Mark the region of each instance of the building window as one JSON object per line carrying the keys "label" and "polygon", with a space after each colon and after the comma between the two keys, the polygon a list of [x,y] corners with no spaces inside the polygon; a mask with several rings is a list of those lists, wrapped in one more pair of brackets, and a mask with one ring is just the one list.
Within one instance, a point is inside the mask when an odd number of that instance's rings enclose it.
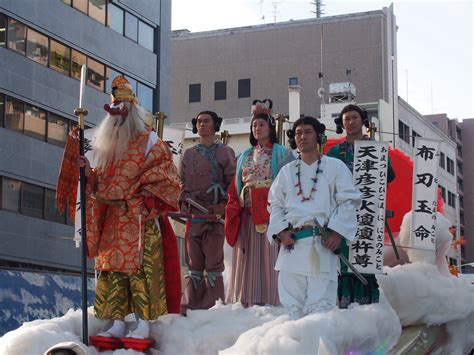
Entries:
{"label": "building window", "polygon": [[104,91],[105,85],[104,78],[105,66],[102,64],[88,57],[87,60],[87,84],[99,90]]}
{"label": "building window", "polygon": [[459,160],[457,163],[457,168],[458,174],[461,174],[462,176],[463,172],[463,165]]}
{"label": "building window", "polygon": [[19,22],[13,19],[8,19],[8,48],[25,55],[26,45],[26,26]]}
{"label": "building window", "polygon": [[73,49],[71,51],[71,75],[72,77],[80,80],[81,72],[82,65],[86,64],[87,60],[86,55],[83,54]]}
{"label": "building window", "polygon": [[101,23],[105,25],[106,13],[106,0],[90,0],[89,3],[88,8],[88,12],[89,16]]}
{"label": "building window", "polygon": [[24,134],[38,139],[45,140],[46,132],[46,111],[40,109],[32,105],[26,104],[25,107],[25,111],[24,120],[25,118],[24,127]]}
{"label": "building window", "polygon": [[226,98],[226,81],[217,81],[219,82],[215,82],[214,92],[215,100],[225,100]]}
{"label": "building window", "polygon": [[439,123],[437,122],[431,122],[432,125],[438,128],[439,128]]}
{"label": "building window", "polygon": [[239,79],[238,82],[238,98],[246,98],[251,96],[251,83],[250,79]]}
{"label": "building window", "polygon": [[86,14],[87,14],[88,6],[88,0],[73,0],[73,7],[77,9]]}
{"label": "building window", "polygon": [[454,208],[455,208],[455,194],[449,191],[448,192],[448,205]]}
{"label": "building window", "polygon": [[137,85],[137,96],[140,102],[141,106],[148,110],[149,112],[153,112],[153,89],[145,85],[138,82]]}
{"label": "building window", "polygon": [[48,37],[41,34],[35,31],[28,27],[27,32],[27,37],[26,56],[31,59],[43,65],[47,66],[48,62]]}
{"label": "building window", "polygon": [[125,36],[133,40],[133,41],[137,42],[138,38],[138,19],[134,16],[127,12],[125,12]]}
{"label": "building window", "polygon": [[23,133],[24,123],[24,105],[22,101],[9,97],[8,96],[6,101],[5,124],[5,128],[21,133]]}
{"label": "building window", "polygon": [[5,106],[5,95],[0,93],[0,127],[4,127],[5,122],[4,124]]}
{"label": "building window", "polygon": [[293,86],[298,85],[298,78],[296,77],[292,77],[290,78],[289,79],[289,86]]}
{"label": "building window", "polygon": [[43,219],[44,207],[44,188],[42,187],[23,182],[21,190],[21,213],[29,216]]}
{"label": "building window", "polygon": [[46,189],[45,192],[45,219],[52,222],[60,223],[64,224],[66,222],[65,219],[65,214],[67,213],[67,209],[66,208],[65,212],[61,215],[56,207],[55,196],[55,191],[50,189]]}
{"label": "building window", "polygon": [[462,145],[458,144],[457,145],[457,153],[459,157],[462,157],[463,155],[462,149]]}
{"label": "building window", "polygon": [[447,170],[450,174],[454,175],[454,161],[448,157],[447,160]]}
{"label": "building window", "polygon": [[0,47],[5,47],[6,45],[6,38],[7,22],[7,17],[0,13]]}
{"label": "building window", "polygon": [[405,142],[410,143],[410,139],[409,126],[408,126],[401,121],[399,119],[398,124],[399,122],[399,138],[400,138],[405,141]]}
{"label": "building window", "polygon": [[412,130],[412,147],[415,147],[416,137],[421,137],[421,135],[419,135],[416,131]]}
{"label": "building window", "polygon": [[106,93],[112,93],[112,83],[116,76],[120,75],[122,74],[118,72],[109,67],[106,67]]}
{"label": "building window", "polygon": [[199,102],[201,101],[201,84],[190,84],[189,87],[189,101],[190,103]]}
{"label": "building window", "polygon": [[439,166],[444,169],[445,167],[445,154],[441,152],[440,151]]}
{"label": "building window", "polygon": [[138,43],[148,49],[152,51],[153,51],[154,47],[154,28],[141,21],[139,21],[138,39]]}
{"label": "building window", "polygon": [[68,122],[70,121],[53,113],[49,113],[48,116],[47,140],[47,142],[64,148],[68,130]]}
{"label": "building window", "polygon": [[56,41],[51,39],[50,44],[50,68],[51,68],[65,75],[69,75],[70,69],[70,48]]}
{"label": "building window", "polygon": [[112,29],[122,35],[124,34],[124,11],[118,7],[110,3],[108,5],[108,10],[107,8],[108,14],[107,25]]}
{"label": "building window", "polygon": [[2,177],[2,189],[1,191],[2,195],[1,202],[1,206],[3,210],[8,210],[18,212],[20,211],[20,199],[21,183],[16,180],[4,177]]}

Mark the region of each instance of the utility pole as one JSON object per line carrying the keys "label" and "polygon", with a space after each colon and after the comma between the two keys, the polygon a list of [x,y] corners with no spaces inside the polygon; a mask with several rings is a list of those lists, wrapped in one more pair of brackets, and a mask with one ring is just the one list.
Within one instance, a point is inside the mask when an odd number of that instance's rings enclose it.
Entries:
{"label": "utility pole", "polygon": [[322,0],[316,0],[310,3],[315,6],[315,11],[310,11],[316,15],[316,18],[321,18],[321,14],[322,16],[324,13],[323,9],[325,6]]}

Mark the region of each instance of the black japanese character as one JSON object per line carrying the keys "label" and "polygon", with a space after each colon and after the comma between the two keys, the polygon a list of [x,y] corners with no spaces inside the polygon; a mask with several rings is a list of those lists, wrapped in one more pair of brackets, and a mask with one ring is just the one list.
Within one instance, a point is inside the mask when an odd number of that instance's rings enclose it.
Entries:
{"label": "black japanese character", "polygon": [[420,174],[417,174],[418,181],[414,184],[423,184],[428,187],[430,187],[432,184],[434,180],[434,176],[432,174],[428,173],[424,173]]}
{"label": "black japanese character", "polygon": [[418,148],[418,154],[417,152],[416,156],[421,156],[425,161],[429,159],[432,160],[434,156],[434,154],[435,148],[428,148],[427,146],[423,145],[422,147]]}

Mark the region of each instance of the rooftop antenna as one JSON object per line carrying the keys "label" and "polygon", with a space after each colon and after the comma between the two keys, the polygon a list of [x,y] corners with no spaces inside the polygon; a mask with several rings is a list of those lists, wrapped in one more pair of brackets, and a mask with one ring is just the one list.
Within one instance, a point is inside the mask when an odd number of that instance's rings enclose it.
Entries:
{"label": "rooftop antenna", "polygon": [[324,10],[325,5],[322,0],[316,0],[310,3],[315,6],[315,11],[310,11],[316,15],[316,18],[321,18],[321,15],[325,14]]}
{"label": "rooftop antenna", "polygon": [[277,19],[278,15],[279,17],[279,12],[277,8],[279,3],[277,1],[273,1],[272,4],[274,9],[273,11],[274,23],[276,23]]}
{"label": "rooftop antenna", "polygon": [[260,0],[260,15],[261,23],[263,24],[265,19],[265,15],[263,13],[263,4],[264,0]]}

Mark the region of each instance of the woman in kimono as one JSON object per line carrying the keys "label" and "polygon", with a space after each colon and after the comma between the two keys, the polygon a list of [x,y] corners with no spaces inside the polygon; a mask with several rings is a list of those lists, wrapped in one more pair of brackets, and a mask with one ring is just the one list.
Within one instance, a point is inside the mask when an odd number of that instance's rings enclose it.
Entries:
{"label": "woman in kimono", "polygon": [[240,154],[237,160],[236,175],[229,190],[229,198],[226,208],[225,233],[228,244],[233,247],[232,268],[226,299],[227,303],[241,302],[246,307],[254,305],[278,305],[277,274],[274,267],[278,254],[278,246],[270,245],[266,236],[269,214],[267,210],[268,192],[272,182],[283,165],[294,159],[291,151],[278,143],[275,120],[272,114],[272,100],[266,99],[262,101],[254,100],[252,104],[252,118],[250,128],[250,147]]}

